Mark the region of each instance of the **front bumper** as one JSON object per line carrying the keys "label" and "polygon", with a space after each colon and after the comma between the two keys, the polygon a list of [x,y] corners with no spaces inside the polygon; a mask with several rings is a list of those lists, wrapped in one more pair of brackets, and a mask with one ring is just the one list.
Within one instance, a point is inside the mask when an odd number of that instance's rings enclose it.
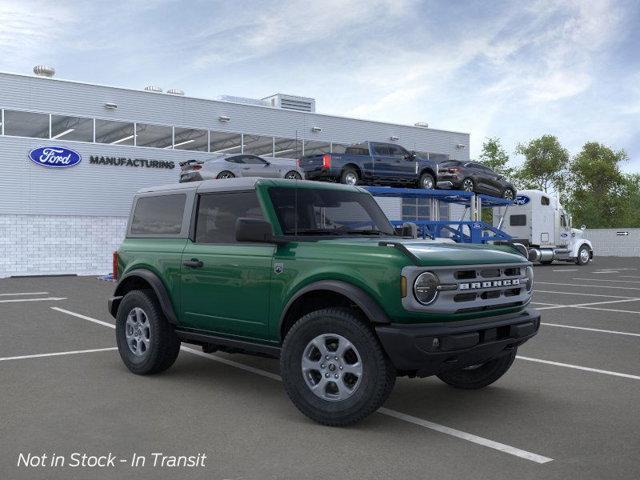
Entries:
{"label": "front bumper", "polygon": [[412,325],[398,324],[381,325],[376,327],[376,332],[387,354],[396,368],[400,373],[413,374],[422,377],[479,364],[508,353],[537,334],[540,324],[540,314],[534,309],[528,309],[522,312],[477,320],[445,323]]}

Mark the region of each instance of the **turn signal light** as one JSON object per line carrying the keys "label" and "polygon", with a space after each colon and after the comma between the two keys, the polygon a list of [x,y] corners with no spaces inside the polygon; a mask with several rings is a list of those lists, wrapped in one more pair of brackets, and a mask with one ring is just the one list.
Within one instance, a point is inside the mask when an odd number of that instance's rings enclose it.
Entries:
{"label": "turn signal light", "polygon": [[407,279],[405,276],[401,276],[401,297],[404,298],[407,296]]}
{"label": "turn signal light", "polygon": [[327,169],[331,168],[331,155],[329,154],[324,154],[322,158],[323,164],[323,168]]}
{"label": "turn signal light", "polygon": [[112,275],[114,280],[117,280],[118,276],[118,252],[114,250],[112,257]]}

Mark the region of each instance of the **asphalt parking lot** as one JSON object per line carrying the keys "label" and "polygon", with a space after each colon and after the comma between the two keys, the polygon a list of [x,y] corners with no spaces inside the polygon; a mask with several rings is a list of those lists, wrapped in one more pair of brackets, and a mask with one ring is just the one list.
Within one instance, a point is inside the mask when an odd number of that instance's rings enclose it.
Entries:
{"label": "asphalt parking lot", "polygon": [[[319,426],[299,413],[284,394],[275,360],[239,355],[207,355],[196,349],[184,349],[173,368],[159,376],[141,377],[129,373],[116,353],[112,318],[106,313],[106,301],[114,285],[92,277],[18,278],[0,280],[0,479],[186,478],[228,479],[317,478],[557,479],[637,479],[640,472],[640,259],[599,258],[587,267],[565,264],[536,267],[535,306],[543,312],[543,323],[539,335],[520,349],[518,360],[503,379],[479,392],[452,389],[437,379],[400,379],[383,410],[354,427],[341,429]],[[205,466],[172,468],[118,464],[105,468],[37,467],[16,466],[20,453],[68,455],[74,452],[130,458],[134,454],[207,455]]]}

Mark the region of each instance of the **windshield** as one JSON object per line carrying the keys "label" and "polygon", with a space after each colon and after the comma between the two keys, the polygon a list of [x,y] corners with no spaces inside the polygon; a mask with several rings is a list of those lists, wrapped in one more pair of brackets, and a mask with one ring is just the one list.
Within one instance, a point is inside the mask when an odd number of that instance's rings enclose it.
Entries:
{"label": "windshield", "polygon": [[284,235],[395,235],[394,229],[380,208],[371,195],[364,193],[342,190],[275,187],[269,189],[269,194]]}

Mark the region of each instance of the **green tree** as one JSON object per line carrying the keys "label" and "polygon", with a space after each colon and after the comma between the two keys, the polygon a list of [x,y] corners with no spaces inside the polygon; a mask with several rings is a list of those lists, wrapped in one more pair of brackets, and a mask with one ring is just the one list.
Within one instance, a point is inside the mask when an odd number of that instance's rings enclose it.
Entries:
{"label": "green tree", "polygon": [[496,172],[509,178],[513,176],[515,169],[508,165],[510,158],[506,151],[503,147],[499,138],[497,137],[486,138],[482,146],[482,151],[479,157],[479,161]]}
{"label": "green tree", "polygon": [[585,224],[593,228],[619,227],[632,220],[636,206],[628,201],[632,197],[638,198],[639,182],[637,176],[625,176],[620,170],[620,163],[628,159],[624,150],[614,151],[610,148],[597,142],[588,142],[583,147],[579,154],[574,157],[569,168],[570,187],[569,208],[573,215],[576,225]]}
{"label": "green tree", "polygon": [[567,168],[569,163],[569,153],[559,142],[556,136],[550,135],[544,135],[539,138],[530,141],[526,144],[519,144],[516,149],[516,153],[523,155],[525,160],[522,166],[517,172],[517,179],[521,187],[540,189],[547,192],[552,188],[559,194],[565,189]]}

